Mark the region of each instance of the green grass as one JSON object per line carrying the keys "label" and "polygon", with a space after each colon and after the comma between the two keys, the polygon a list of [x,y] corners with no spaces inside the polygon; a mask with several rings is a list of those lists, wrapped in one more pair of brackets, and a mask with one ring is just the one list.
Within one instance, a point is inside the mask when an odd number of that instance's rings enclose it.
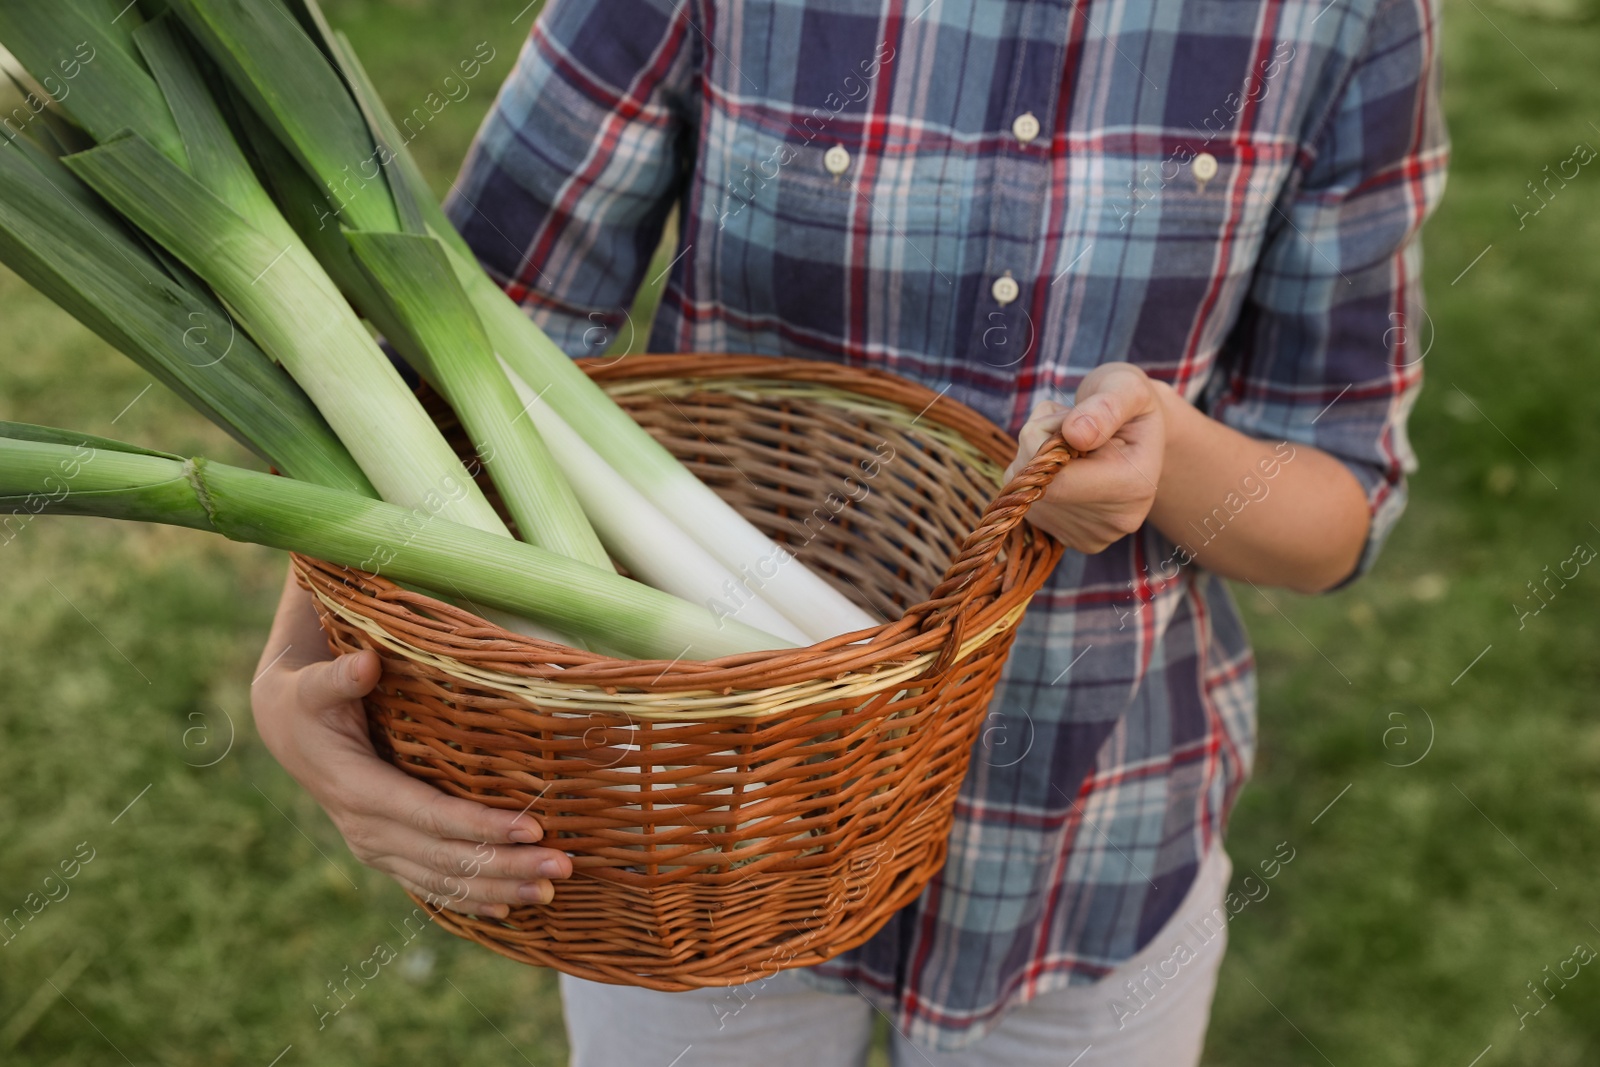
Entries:
{"label": "green grass", "polygon": [[[1315,600],[1273,595],[1294,628],[1249,589],[1241,591],[1261,661],[1261,749],[1254,781],[1244,792],[1228,844],[1238,866],[1250,866],[1285,839],[1299,851],[1266,900],[1235,921],[1208,1047],[1208,1064],[1467,1064],[1492,1044],[1480,1064],[1578,1065],[1600,1063],[1600,976],[1589,967],[1521,1030],[1512,1002],[1538,1007],[1524,984],[1556,969],[1580,941],[1600,950],[1593,858],[1600,853],[1600,728],[1593,695],[1600,680],[1600,570],[1590,566],[1521,630],[1512,603],[1533,603],[1524,584],[1559,566],[1583,540],[1600,548],[1600,429],[1597,425],[1600,172],[1588,167],[1520,232],[1509,203],[1581,141],[1600,146],[1600,88],[1593,63],[1600,38],[1596,25],[1533,21],[1499,5],[1450,3],[1446,13],[1446,101],[1455,145],[1446,201],[1426,232],[1427,285],[1436,337],[1425,363],[1429,381],[1411,423],[1421,461],[1410,508],[1374,574],[1346,592]],[[1349,792],[1311,825],[1348,784]]]}
{"label": "green grass", "polygon": [[[1217,1065],[1432,1064],[1485,1067],[1600,1063],[1600,969],[1589,967],[1522,1031],[1510,1005],[1581,941],[1600,948],[1593,878],[1600,849],[1599,568],[1589,567],[1520,632],[1511,605],[1584,539],[1600,547],[1596,337],[1600,335],[1600,169],[1589,167],[1520,233],[1508,203],[1581,140],[1600,145],[1599,26],[1539,19],[1500,4],[1451,2],[1447,14],[1447,99],[1457,153],[1449,194],[1428,235],[1428,282],[1437,334],[1412,432],[1422,461],[1410,511],[1373,576],[1327,598],[1243,595],[1262,668],[1262,751],[1228,841],[1240,873],[1287,840],[1298,856],[1233,924],[1206,1061]],[[62,898],[0,949],[0,1064],[266,1065],[292,1044],[282,1063],[561,1063],[565,1052],[553,979],[430,929],[408,944],[396,928],[412,909],[397,887],[351,861],[330,823],[261,748],[249,723],[247,690],[283,569],[278,554],[183,531],[46,518],[0,549],[0,914],[19,906],[82,841],[95,851]],[[0,366],[0,417],[52,423],[241,462],[239,449],[10,275],[0,273],[6,351]],[[465,100],[445,107],[413,145],[442,191],[532,18],[516,3],[342,0],[329,13],[352,37],[393,109],[408,111],[485,40],[496,53]],[[314,1006],[381,942],[404,952],[322,1029]],[[1453,287],[1451,281],[1491,242],[1492,249]]]}

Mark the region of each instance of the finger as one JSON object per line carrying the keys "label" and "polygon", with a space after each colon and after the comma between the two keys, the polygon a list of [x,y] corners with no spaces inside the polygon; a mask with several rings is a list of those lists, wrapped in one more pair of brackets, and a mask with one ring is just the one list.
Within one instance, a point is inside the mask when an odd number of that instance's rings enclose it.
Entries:
{"label": "finger", "polygon": [[1048,439],[1058,431],[1062,424],[1062,415],[1057,412],[1047,412],[1025,424],[1019,437],[1019,461],[1025,463],[1037,455]]}
{"label": "finger", "polygon": [[1086,555],[1096,555],[1126,535],[1104,521],[1087,519],[1059,511],[1045,512],[1035,508],[1027,514],[1026,519],[1032,525],[1056,538],[1067,548]]}
{"label": "finger", "polygon": [[1045,398],[1036,402],[1030,412],[1029,421],[1066,412],[1071,406],[1050,398]]}
{"label": "finger", "polygon": [[1060,430],[1063,413],[1069,410],[1067,406],[1046,399],[1035,406],[1029,420],[1024,425],[1019,435],[1019,446],[1017,456],[1005,472],[1004,480],[1008,481],[1037,454],[1049,438]]}
{"label": "finger", "polygon": [[327,765],[326,777],[337,784],[332,802],[340,809],[353,815],[371,817],[408,827],[431,838],[495,844],[536,844],[545,834],[536,818],[522,811],[500,809],[451,796],[408,775],[368,749],[338,753],[337,763]]}
{"label": "finger", "polygon": [[299,705],[309,710],[320,711],[332,709],[363,697],[375,687],[382,671],[377,655],[368,649],[302,667],[293,676]]}
{"label": "finger", "polygon": [[436,893],[404,877],[391,873],[390,877],[407,892],[433,906],[458,913],[496,920],[505,920],[509,914],[509,906],[503,903],[480,903],[467,900],[454,900]]}
{"label": "finger", "polygon": [[489,904],[503,904],[521,906],[532,904],[547,904],[554,898],[555,888],[549,879],[522,881],[516,879],[468,878],[441,873],[422,866],[402,857],[396,857],[386,866],[392,873],[426,889],[448,905],[471,906]]}
{"label": "finger", "polygon": [[373,851],[407,859],[442,874],[471,878],[502,878],[524,882],[539,879],[564,879],[572,874],[571,858],[556,849],[525,845],[514,845],[456,840],[441,840],[399,824],[390,823],[387,829],[380,831],[373,844]]}
{"label": "finger", "polygon": [[281,666],[286,673],[312,663],[333,659],[319,621],[312,594],[298,584],[293,567],[287,569],[284,587],[269,639],[257,666],[256,675],[262,675],[275,666]]}
{"label": "finger", "polygon": [[1116,505],[1154,496],[1157,484],[1138,467],[1131,452],[1112,440],[1108,446],[1074,461],[1062,468],[1046,489],[1044,502],[1057,505]]}
{"label": "finger", "polygon": [[472,801],[449,796],[383,763],[386,769],[393,770],[398,779],[386,795],[385,809],[398,821],[431,838],[474,842],[532,844],[543,839],[544,829],[533,816],[521,811],[508,811]]}

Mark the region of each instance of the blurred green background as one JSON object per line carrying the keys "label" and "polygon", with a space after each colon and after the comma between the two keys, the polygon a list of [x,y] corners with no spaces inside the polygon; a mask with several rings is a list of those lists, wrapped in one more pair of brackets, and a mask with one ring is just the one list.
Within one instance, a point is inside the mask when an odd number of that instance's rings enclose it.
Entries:
{"label": "blurred green background", "polygon": [[[1207,1054],[1207,1064],[1572,1065],[1600,1063],[1600,966],[1586,967],[1541,1010],[1529,989],[1585,944],[1600,950],[1600,728],[1593,697],[1600,679],[1600,570],[1585,569],[1521,626],[1514,608],[1583,541],[1600,547],[1600,309],[1600,170],[1587,167],[1520,231],[1510,204],[1582,142],[1600,146],[1600,31],[1595,8],[1573,0],[1446,0],[1445,69],[1455,160],[1445,203],[1427,232],[1429,382],[1411,423],[1422,465],[1409,512],[1374,574],[1350,590],[1317,599],[1241,591],[1262,663],[1262,751],[1228,837],[1238,876],[1288,841],[1297,857],[1233,923]],[[282,576],[281,555],[186,531],[76,519],[40,519],[0,552],[0,913],[21,905],[62,862],[92,855],[58,900],[10,941],[0,932],[0,1064],[413,1064],[562,1064],[565,1053],[554,979],[429,929],[321,1031],[315,1005],[381,941],[399,949],[411,903],[385,878],[354,863],[328,821],[258,744],[249,721],[248,687]],[[0,271],[0,417],[69,426],[180,451],[245,462],[240,449],[11,275]],[[326,0],[331,19],[349,33],[391,106],[405,111],[484,40],[497,52],[464,101],[445,108],[412,146],[442,193],[534,16],[496,0]]]}

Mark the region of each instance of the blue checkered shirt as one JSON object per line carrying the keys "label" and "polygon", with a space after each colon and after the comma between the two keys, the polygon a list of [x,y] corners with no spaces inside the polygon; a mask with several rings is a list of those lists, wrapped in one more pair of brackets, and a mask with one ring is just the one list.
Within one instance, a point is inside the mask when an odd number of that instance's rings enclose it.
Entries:
{"label": "blue checkered shirt", "polygon": [[[1015,433],[1037,399],[1067,397],[1102,360],[1131,360],[1225,424],[1261,438],[1317,447],[1345,462],[1366,488],[1373,519],[1364,570],[1402,509],[1412,457],[1404,426],[1422,377],[1419,227],[1442,193],[1447,145],[1438,103],[1437,0],[550,0],[486,121],[450,200],[452,215],[488,269],[571,354],[595,353],[636,328],[627,311],[676,208],[675,251],[648,339],[651,350],[755,352],[883,368],[946,391]],[[1149,525],[1095,556],[1068,553],[1026,615],[959,797],[946,869],[869,943],[815,970],[812,980],[866,993],[917,1043],[960,1048],[1036,993],[1095,980],[1146,944],[1180,904],[1249,772],[1255,745],[1253,656],[1229,590]],[[1258,472],[1193,531],[1198,545],[1272,485]]]}

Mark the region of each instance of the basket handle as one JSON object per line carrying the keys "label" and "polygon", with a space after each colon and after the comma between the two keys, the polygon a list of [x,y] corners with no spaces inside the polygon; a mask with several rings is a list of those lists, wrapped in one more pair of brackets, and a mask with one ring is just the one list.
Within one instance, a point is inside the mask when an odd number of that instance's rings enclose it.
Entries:
{"label": "basket handle", "polygon": [[979,588],[973,578],[993,565],[1012,531],[1023,521],[1029,508],[1043,495],[1048,485],[1069,460],[1082,454],[1067,445],[1059,432],[1051,436],[1022,470],[1013,476],[986,508],[976,528],[967,536],[951,561],[940,584],[930,593],[927,603],[932,606],[921,627],[925,633],[950,621],[950,631],[929,673],[936,674],[946,670],[955,659],[964,640],[967,619],[972,612]]}

